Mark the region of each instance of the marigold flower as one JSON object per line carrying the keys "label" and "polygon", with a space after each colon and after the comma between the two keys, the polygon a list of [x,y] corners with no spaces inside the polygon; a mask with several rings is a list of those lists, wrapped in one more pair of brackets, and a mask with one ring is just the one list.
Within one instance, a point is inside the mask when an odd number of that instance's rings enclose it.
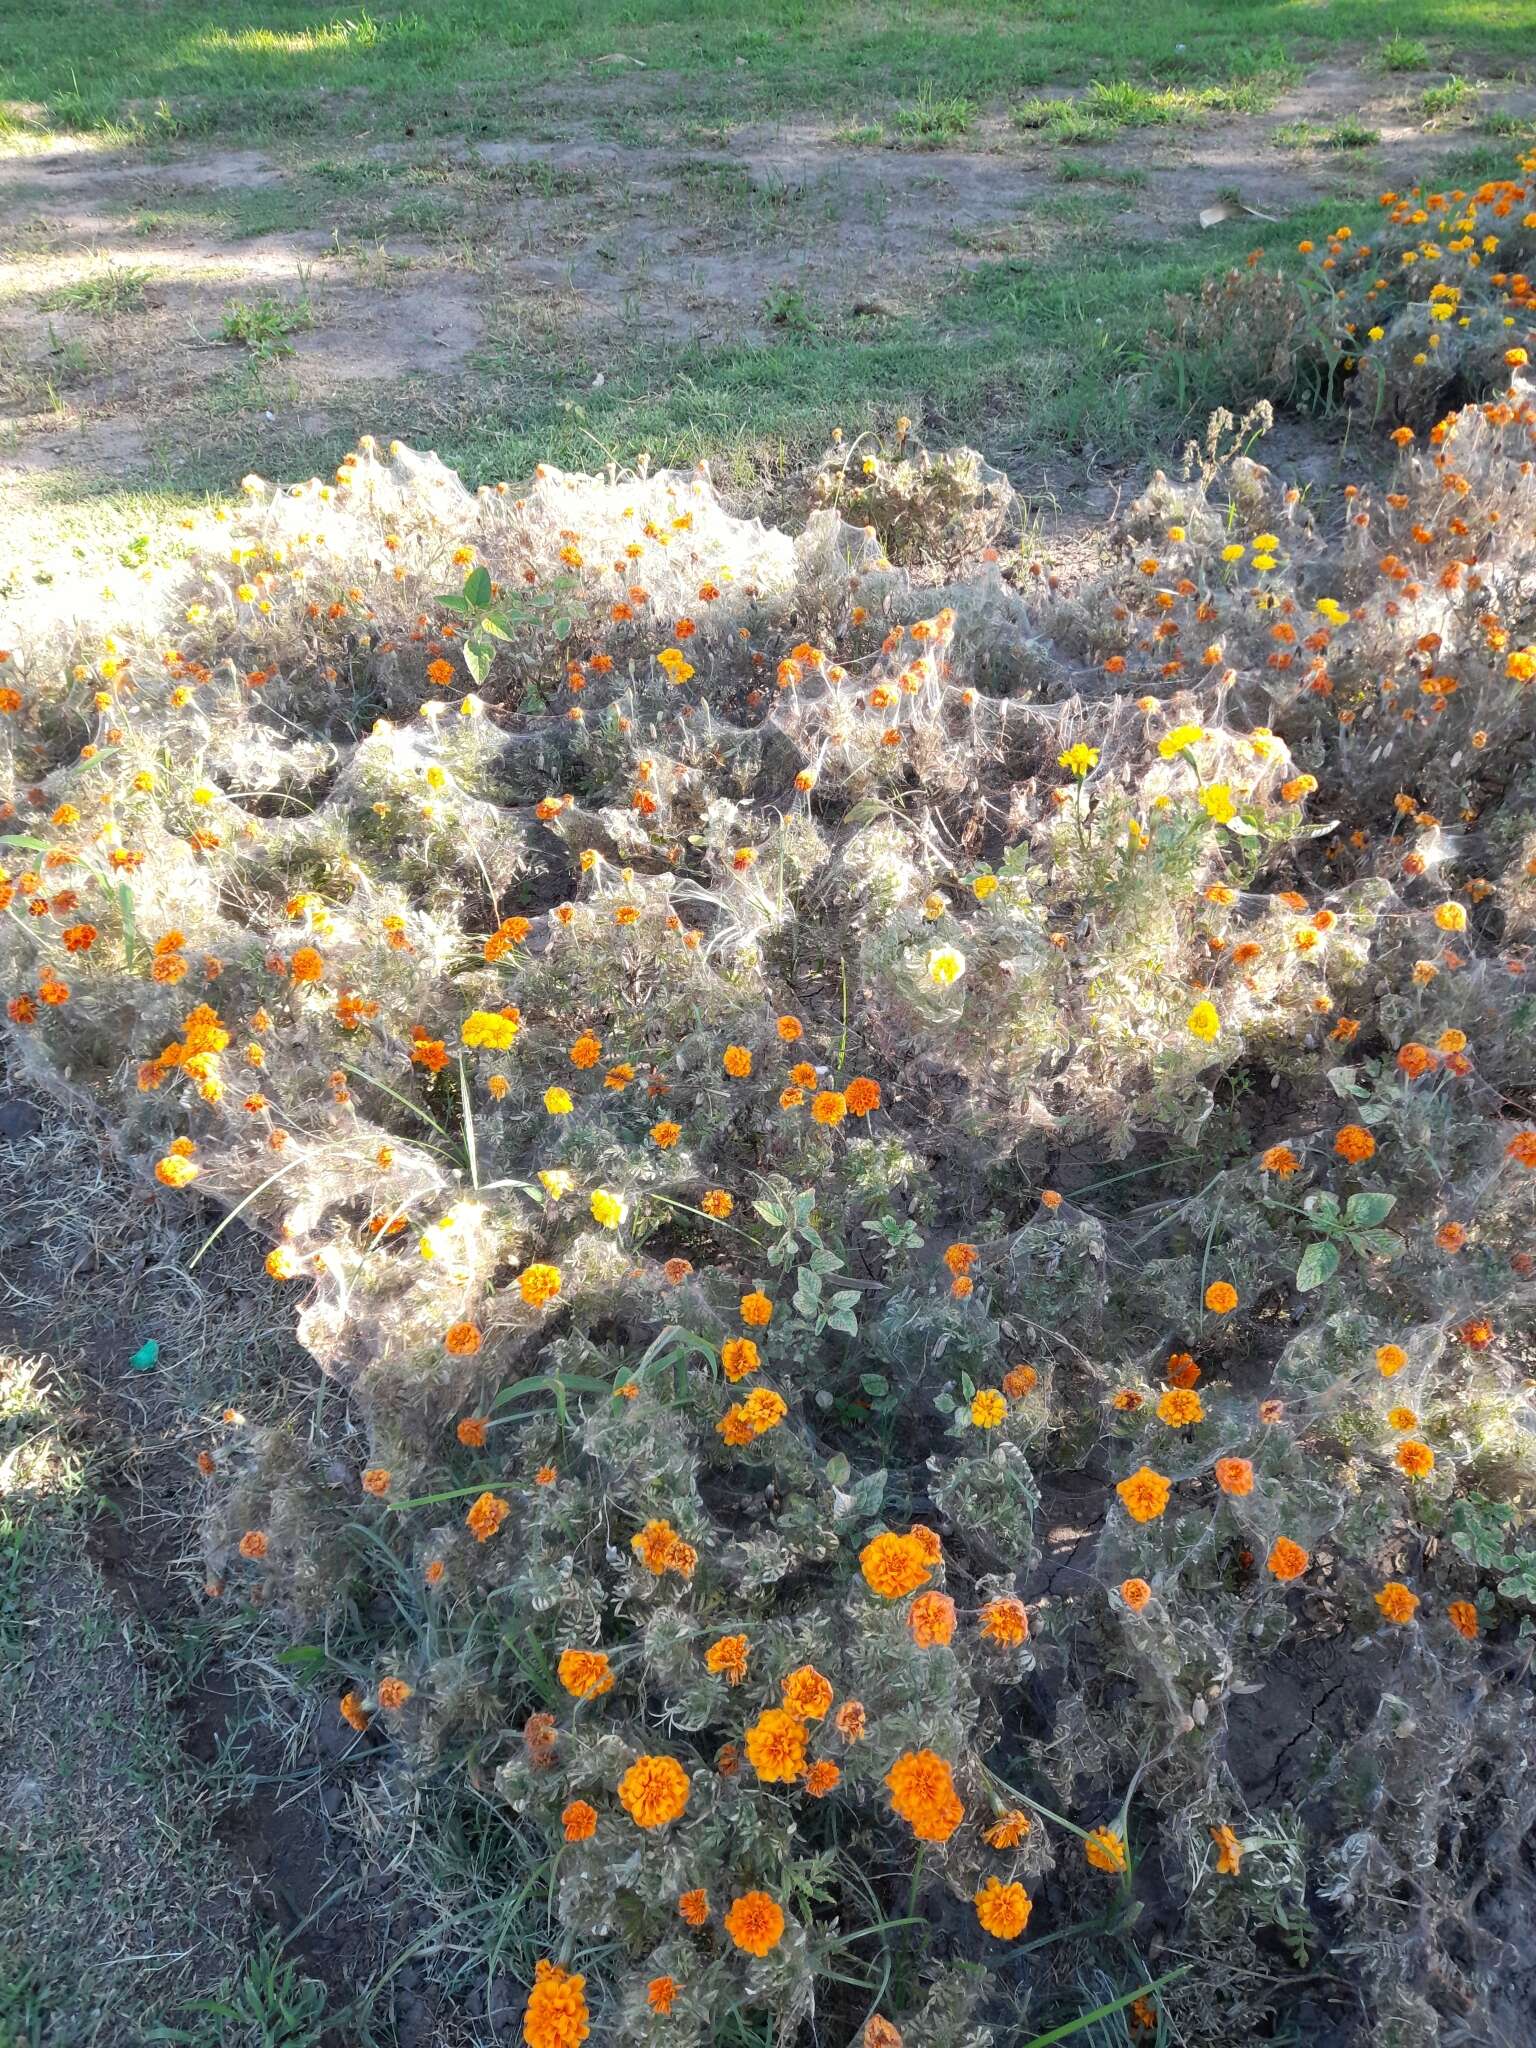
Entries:
{"label": "marigold flower", "polygon": [[1289,1538],[1281,1537],[1273,1545],[1266,1560],[1267,1568],[1274,1577],[1283,1583],[1293,1581],[1305,1572],[1310,1562],[1309,1552]]}
{"label": "marigold flower", "polygon": [[531,1307],[540,1308],[546,1306],[561,1293],[562,1278],[559,1268],[551,1264],[535,1263],[524,1270],[518,1277],[517,1284],[523,1301]]}
{"label": "marigold flower", "polygon": [[571,1114],[574,1107],[573,1099],[567,1090],[559,1086],[551,1086],[544,1091],[543,1102],[547,1113],[552,1116],[559,1116]]}
{"label": "marigold flower", "polygon": [[750,1327],[766,1327],[772,1319],[774,1305],[770,1298],[755,1290],[742,1296],[739,1305],[741,1320]]}
{"label": "marigold flower", "polygon": [[681,1135],[681,1127],[674,1122],[663,1120],[652,1126],[649,1133],[651,1139],[661,1151],[675,1147]]}
{"label": "marigold flower", "polygon": [[1371,1159],[1376,1151],[1376,1143],[1370,1132],[1360,1125],[1346,1124],[1337,1131],[1334,1142],[1334,1150],[1340,1157],[1353,1164],[1363,1163]]}
{"label": "marigold flower", "polygon": [[805,1790],[811,1797],[822,1798],[828,1796],[841,1781],[842,1773],[840,1767],[830,1760],[822,1759],[811,1765],[806,1775]]}
{"label": "marigold flower", "polygon": [[472,1322],[460,1321],[450,1325],[443,1338],[444,1348],[452,1356],[472,1356],[481,1348],[482,1338],[480,1331]]}
{"label": "marigold flower", "polygon": [[905,1752],[896,1759],[885,1779],[896,1814],[907,1821],[920,1841],[946,1842],[964,1820],[964,1808],[957,1794],[950,1765],[930,1749]]}
{"label": "marigold flower", "polygon": [[640,1755],[624,1774],[618,1785],[618,1798],[638,1827],[648,1830],[663,1826],[680,1817],[687,1805],[691,1788],[687,1774],[674,1758],[663,1755]]}
{"label": "marigold flower", "polygon": [[1148,1604],[1152,1596],[1152,1588],[1146,1580],[1138,1577],[1132,1577],[1122,1581],[1119,1590],[1120,1596],[1125,1605],[1134,1613],[1140,1613]]}
{"label": "marigold flower", "polygon": [[737,1045],[728,1045],[723,1053],[722,1062],[726,1073],[734,1078],[746,1078],[752,1073],[752,1055],[748,1048]]}
{"label": "marigold flower", "polygon": [[1215,1314],[1224,1315],[1231,1313],[1238,1305],[1239,1297],[1236,1289],[1227,1281],[1215,1281],[1207,1287],[1204,1297],[1204,1304],[1207,1310]]}
{"label": "marigold flower", "polygon": [[983,1838],[990,1847],[999,1850],[1013,1849],[1030,1834],[1032,1825],[1029,1817],[1022,1809],[1008,1809],[983,1831]]}
{"label": "marigold flower", "polygon": [[1447,1607],[1447,1617],[1458,1633],[1468,1640],[1476,1640],[1480,1632],[1478,1612],[1474,1604],[1468,1601],[1454,1601]]}
{"label": "marigold flower", "polygon": [[1163,1393],[1158,1402],[1155,1411],[1159,1419],[1168,1426],[1173,1428],[1193,1426],[1203,1420],[1205,1411],[1199,1395],[1191,1389],[1174,1387]]}
{"label": "marigold flower", "polygon": [[953,948],[936,948],[929,951],[926,970],[930,980],[940,987],[950,986],[963,976],[966,969],[966,960],[964,954]]}
{"label": "marigold flower", "polygon": [[1263,1171],[1284,1178],[1290,1177],[1300,1169],[1300,1160],[1288,1145],[1280,1144],[1267,1149],[1261,1156],[1260,1164]]}
{"label": "marigold flower", "polygon": [[[1016,1648],[1026,1641],[1029,1633],[1028,1614],[1023,1602],[1012,1596],[1000,1596],[986,1603],[980,1611],[979,1626],[982,1637],[1001,1648]],[[924,1600],[938,1596],[922,1595],[914,1608]]]}
{"label": "marigold flower", "polygon": [[561,1653],[557,1667],[557,1675],[563,1688],[574,1697],[583,1700],[598,1698],[612,1690],[615,1681],[607,1653],[577,1649],[567,1649]]}
{"label": "marigold flower", "polygon": [[969,1411],[971,1423],[978,1428],[990,1430],[999,1426],[1007,1419],[1007,1400],[1000,1390],[987,1388],[978,1390],[973,1397]]}
{"label": "marigold flower", "polygon": [[1171,1493],[1170,1480],[1144,1464],[1138,1470],[1119,1482],[1115,1489],[1127,1511],[1136,1522],[1146,1522],[1160,1517],[1165,1510]]}
{"label": "marigold flower", "polygon": [[700,1206],[704,1213],[716,1220],[727,1220],[734,1210],[734,1198],[725,1189],[709,1189],[700,1197]]}
{"label": "marigold flower", "polygon": [[692,1889],[680,1895],[678,1905],[680,1915],[689,1926],[699,1927],[706,1923],[709,1913],[707,1894],[703,1889]]}
{"label": "marigold flower", "polygon": [[239,1545],[240,1554],[249,1561],[260,1561],[268,1555],[269,1541],[265,1532],[260,1530],[248,1530],[242,1535]]}
{"label": "marigold flower", "polygon": [[1223,1823],[1209,1827],[1210,1839],[1218,1850],[1217,1867],[1218,1875],[1239,1876],[1243,1851],[1242,1846],[1230,1824]]}
{"label": "marigold flower", "polygon": [[1110,1827],[1101,1827],[1090,1832],[1084,1840],[1084,1852],[1086,1860],[1092,1868],[1106,1874],[1121,1874],[1129,1867],[1125,1841]]}
{"label": "marigold flower", "polygon": [[1402,1582],[1388,1581],[1374,1597],[1375,1603],[1386,1620],[1396,1625],[1405,1625],[1414,1619],[1420,1604],[1419,1598]]}
{"label": "marigold flower", "polygon": [[1427,1047],[1417,1042],[1409,1041],[1400,1048],[1396,1056],[1396,1063],[1400,1071],[1409,1079],[1417,1079],[1434,1070],[1438,1063],[1436,1055]]}
{"label": "marigold flower", "polygon": [[511,1512],[511,1503],[488,1490],[479,1494],[466,1515],[466,1525],[479,1543],[485,1543],[500,1530]]}
{"label": "marigold flower", "polygon": [[839,1091],[825,1090],[817,1093],[812,1102],[811,1111],[813,1120],[825,1126],[834,1126],[842,1121],[847,1113],[848,1105],[846,1097]]}
{"label": "marigold flower", "polygon": [[459,1443],[468,1448],[483,1448],[487,1440],[487,1424],[483,1419],[475,1417],[466,1417],[461,1419],[456,1428],[456,1435]]}
{"label": "marigold flower", "polygon": [[566,1805],[561,1816],[564,1839],[573,1843],[590,1839],[596,1832],[598,1817],[596,1810],[586,1801],[576,1800]]}
{"label": "marigold flower", "polygon": [[589,1208],[594,1220],[600,1225],[607,1228],[617,1228],[624,1218],[626,1211],[626,1206],[622,1199],[606,1190],[598,1189],[593,1192],[590,1198]]}
{"label": "marigold flower", "polygon": [[265,1269],[269,1276],[280,1281],[290,1280],[298,1276],[302,1269],[299,1258],[291,1247],[279,1244],[268,1253],[264,1262]]}
{"label": "marigold flower", "polygon": [[1407,1352],[1401,1347],[1391,1342],[1378,1347],[1375,1354],[1376,1365],[1383,1377],[1392,1378],[1405,1367],[1408,1362]]}
{"label": "marigold flower", "polygon": [[995,1876],[991,1876],[974,1896],[974,1904],[978,1921],[985,1932],[997,1939],[1012,1940],[1022,1933],[1027,1925],[1033,1905],[1021,1884],[1016,1881],[1005,1884]]}
{"label": "marigold flower", "polygon": [[746,1732],[744,1742],[745,1757],[760,1780],[766,1783],[793,1783],[805,1773],[807,1734],[804,1723],[792,1713],[780,1708],[767,1708]]}
{"label": "marigold flower", "polygon": [[881,1107],[882,1095],[880,1085],[869,1077],[857,1076],[851,1079],[843,1094],[849,1114],[858,1117],[865,1117]]}
{"label": "marigold flower", "polygon": [[948,1596],[936,1590],[919,1594],[913,1601],[907,1617],[910,1630],[917,1647],[924,1649],[951,1644],[956,1624],[955,1602]]}
{"label": "marigold flower", "polygon": [[365,1732],[370,1724],[370,1718],[358,1693],[350,1688],[342,1696],[338,1704],[338,1710],[342,1718],[358,1733]]}
{"label": "marigold flower", "polygon": [[831,1683],[813,1666],[805,1664],[786,1676],[782,1683],[781,1692],[785,1711],[802,1721],[823,1719],[831,1707],[834,1693]]}
{"label": "marigold flower", "polygon": [[470,1048],[503,1051],[509,1049],[517,1036],[520,1026],[519,1022],[495,1012],[476,1010],[466,1017],[461,1027],[461,1037],[464,1044]]}
{"label": "marigold flower", "polygon": [[877,1595],[888,1600],[899,1599],[927,1584],[932,1575],[933,1566],[920,1543],[913,1536],[884,1532],[870,1540],[860,1552],[860,1566],[866,1582]]}
{"label": "marigold flower", "polygon": [[380,1708],[389,1712],[399,1711],[413,1694],[413,1688],[399,1677],[387,1676],[378,1683],[377,1696]]}
{"label": "marigold flower", "polygon": [[1429,1446],[1416,1440],[1406,1440],[1398,1446],[1395,1455],[1395,1462],[1404,1473],[1414,1479],[1426,1478],[1435,1466],[1435,1454]]}
{"label": "marigold flower", "polygon": [[867,1715],[863,1704],[856,1700],[848,1700],[840,1705],[833,1716],[833,1724],[838,1734],[845,1740],[851,1743],[864,1739],[867,1729]]}
{"label": "marigold flower", "polygon": [[590,2032],[588,2010],[584,1995],[585,1977],[568,1972],[551,1961],[540,1959],[524,2012],[523,2039],[527,2048],[579,2048]]}
{"label": "marigold flower", "polygon": [[361,1484],[365,1492],[376,1497],[382,1497],[387,1494],[391,1481],[391,1472],[385,1468],[368,1468],[362,1473]]}
{"label": "marigold flower", "polygon": [[760,1958],[768,1954],[782,1938],[786,1923],[782,1909],[766,1892],[752,1890],[735,1899],[724,1918],[723,1926],[737,1948]]}
{"label": "marigold flower", "polygon": [[797,1042],[803,1035],[803,1025],[797,1017],[787,1014],[779,1017],[776,1024],[777,1036],[785,1043]]}
{"label": "marigold flower", "polygon": [[706,1669],[713,1675],[726,1677],[727,1683],[734,1686],[742,1682],[747,1673],[749,1653],[749,1639],[744,1633],[719,1637],[705,1652]]}
{"label": "marigold flower", "polygon": [[1234,1497],[1242,1497],[1252,1493],[1254,1481],[1253,1466],[1249,1460],[1235,1457],[1226,1457],[1216,1461],[1214,1471],[1218,1485],[1223,1492]]}
{"label": "marigold flower", "polygon": [[1010,1368],[1003,1378],[1003,1391],[1011,1399],[1024,1399],[1038,1384],[1038,1373],[1033,1365],[1021,1363]]}
{"label": "marigold flower", "polygon": [[1186,1020],[1186,1028],[1192,1036],[1205,1043],[1213,1042],[1221,1031],[1221,1018],[1215,1006],[1208,1000],[1202,1000],[1196,1004]]}
{"label": "marigold flower", "polygon": [[173,1189],[179,1189],[188,1185],[198,1176],[200,1169],[196,1163],[179,1155],[169,1154],[157,1162],[154,1175],[164,1185]]}
{"label": "marigold flower", "polygon": [[662,1975],[649,1980],[646,1993],[647,2003],[650,2010],[662,2016],[670,2014],[680,1990],[677,1980],[669,1975]]}

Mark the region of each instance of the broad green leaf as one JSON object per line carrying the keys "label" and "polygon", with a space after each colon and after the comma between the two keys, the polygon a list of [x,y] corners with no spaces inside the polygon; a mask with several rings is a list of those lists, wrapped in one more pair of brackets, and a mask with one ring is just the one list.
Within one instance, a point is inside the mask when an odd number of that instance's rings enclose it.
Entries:
{"label": "broad green leaf", "polygon": [[492,598],[492,581],[487,569],[482,565],[476,567],[466,579],[463,592],[465,600],[477,611],[482,611],[490,605]]}
{"label": "broad green leaf", "polygon": [[1308,1246],[1300,1262],[1296,1277],[1296,1286],[1301,1291],[1310,1291],[1321,1285],[1335,1273],[1340,1263],[1339,1247],[1331,1241],[1321,1240]]}
{"label": "broad green leaf", "polygon": [[1396,1205],[1396,1196],[1390,1192],[1368,1191],[1351,1196],[1346,1206],[1345,1215],[1348,1223],[1364,1226],[1381,1224]]}

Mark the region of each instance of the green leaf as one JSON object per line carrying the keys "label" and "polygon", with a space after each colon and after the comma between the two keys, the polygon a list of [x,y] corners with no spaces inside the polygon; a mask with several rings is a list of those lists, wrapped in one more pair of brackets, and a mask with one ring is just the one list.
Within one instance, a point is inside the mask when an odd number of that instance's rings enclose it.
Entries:
{"label": "green leaf", "polygon": [[494,657],[494,649],[489,642],[476,636],[466,642],[463,650],[467,668],[476,684],[482,684],[492,665]]}
{"label": "green leaf", "polygon": [[1398,1234],[1390,1230],[1376,1229],[1359,1232],[1354,1239],[1357,1251],[1367,1255],[1390,1259],[1400,1256],[1404,1248],[1404,1242]]}
{"label": "green leaf", "polygon": [[876,1373],[861,1374],[859,1383],[861,1390],[873,1398],[880,1398],[889,1392],[889,1383],[885,1377]]}
{"label": "green leaf", "polygon": [[441,607],[459,616],[469,617],[473,615],[472,608],[461,595],[454,593],[438,595],[435,602]]}
{"label": "green leaf", "polygon": [[846,1485],[851,1471],[848,1459],[842,1454],[836,1454],[827,1461],[826,1476],[832,1486],[840,1488]]}
{"label": "green leaf", "polygon": [[1340,1262],[1340,1253],[1337,1245],[1329,1241],[1316,1241],[1307,1247],[1299,1264],[1295,1284],[1300,1291],[1310,1291],[1321,1285],[1336,1272]]}
{"label": "green leaf", "polygon": [[1360,1192],[1350,1197],[1345,1210],[1345,1220],[1354,1225],[1368,1226],[1382,1223],[1396,1205],[1396,1195],[1383,1191]]}
{"label": "green leaf", "polygon": [[463,595],[468,604],[478,611],[483,611],[490,605],[492,598],[492,581],[488,570],[482,565],[472,570],[464,584]]}
{"label": "green leaf", "polygon": [[326,1651],[318,1645],[301,1644],[292,1646],[278,1654],[276,1661],[283,1666],[314,1669],[325,1664],[329,1661]]}

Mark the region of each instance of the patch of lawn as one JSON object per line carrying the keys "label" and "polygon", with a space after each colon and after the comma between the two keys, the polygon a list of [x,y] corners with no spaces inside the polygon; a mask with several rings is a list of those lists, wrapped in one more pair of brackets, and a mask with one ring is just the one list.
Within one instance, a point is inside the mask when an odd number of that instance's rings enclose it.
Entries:
{"label": "patch of lawn", "polygon": [[1475,58],[1517,62],[1529,56],[1529,0],[1398,0],[1392,43],[1380,45],[1380,0],[1333,0],[1332,6],[1299,8],[1292,0],[1173,0],[1160,10],[1127,9],[1120,0],[1085,0],[1076,8],[1000,10],[985,20],[956,0],[901,6],[865,0],[765,0],[748,10],[732,0],[590,0],[579,10],[549,7],[546,0],[440,0],[421,8],[396,0],[342,19],[328,0],[268,0],[257,24],[240,0],[209,0],[148,10],[133,0],[63,0],[48,9],[12,9],[0,94],[13,127],[87,131],[114,141],[193,135],[255,136],[412,125],[419,133],[520,131],[546,117],[545,92],[562,81],[586,86],[583,119],[642,114],[661,87],[695,123],[784,107],[845,108],[851,94],[910,108],[926,88],[936,103],[998,101],[1068,78],[1227,83],[1346,46],[1377,42],[1384,65],[1406,69],[1426,38]]}

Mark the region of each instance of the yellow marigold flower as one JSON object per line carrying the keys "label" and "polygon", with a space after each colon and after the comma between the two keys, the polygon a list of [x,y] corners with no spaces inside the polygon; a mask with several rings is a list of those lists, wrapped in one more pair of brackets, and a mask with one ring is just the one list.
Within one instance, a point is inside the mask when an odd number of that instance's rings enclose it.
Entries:
{"label": "yellow marigold flower", "polygon": [[504,1051],[510,1048],[520,1028],[519,1022],[494,1012],[476,1010],[465,1019],[461,1028],[461,1036],[464,1044],[470,1048]]}
{"label": "yellow marigold flower", "polygon": [[539,1170],[538,1179],[552,1200],[558,1201],[573,1190],[575,1183],[573,1174],[566,1168]]}
{"label": "yellow marigold flower", "polygon": [[1206,1043],[1213,1042],[1221,1031],[1221,1018],[1215,1006],[1208,1000],[1202,1000],[1196,1004],[1186,1020],[1186,1028],[1192,1036]]}
{"label": "yellow marigold flower", "polygon": [[1007,1401],[1001,1391],[996,1389],[979,1389],[970,1403],[970,1420],[975,1427],[989,1430],[1000,1426],[1007,1416]]}
{"label": "yellow marigold flower", "polygon": [[1097,765],[1100,759],[1100,750],[1079,741],[1058,756],[1058,764],[1075,778],[1081,780]]}
{"label": "yellow marigold flower", "polygon": [[1221,783],[1214,783],[1205,786],[1199,793],[1199,803],[1213,821],[1219,824],[1229,823],[1237,814],[1229,786]]}
{"label": "yellow marigold flower", "polygon": [[1155,1411],[1159,1419],[1170,1427],[1188,1427],[1205,1419],[1203,1405],[1198,1394],[1189,1389],[1174,1387],[1169,1389],[1160,1397]]}
{"label": "yellow marigold flower", "polygon": [[627,1207],[621,1198],[603,1189],[593,1191],[590,1200],[590,1211],[595,1221],[603,1227],[615,1228],[623,1221]]}
{"label": "yellow marigold flower", "polygon": [[955,948],[937,948],[930,951],[927,961],[927,973],[930,980],[939,986],[948,987],[962,977],[966,969],[965,956]]}
{"label": "yellow marigold flower", "polygon": [[551,1086],[544,1092],[543,1101],[547,1112],[552,1116],[570,1114],[573,1109],[573,1101],[570,1095],[563,1087]]}
{"label": "yellow marigold flower", "polygon": [[533,1307],[543,1307],[556,1298],[561,1291],[562,1277],[559,1268],[551,1264],[535,1263],[524,1270],[518,1277],[518,1287],[524,1303]]}
{"label": "yellow marigold flower", "polygon": [[1205,729],[1199,725],[1184,724],[1174,728],[1158,742],[1158,752],[1163,760],[1172,760],[1206,738]]}

